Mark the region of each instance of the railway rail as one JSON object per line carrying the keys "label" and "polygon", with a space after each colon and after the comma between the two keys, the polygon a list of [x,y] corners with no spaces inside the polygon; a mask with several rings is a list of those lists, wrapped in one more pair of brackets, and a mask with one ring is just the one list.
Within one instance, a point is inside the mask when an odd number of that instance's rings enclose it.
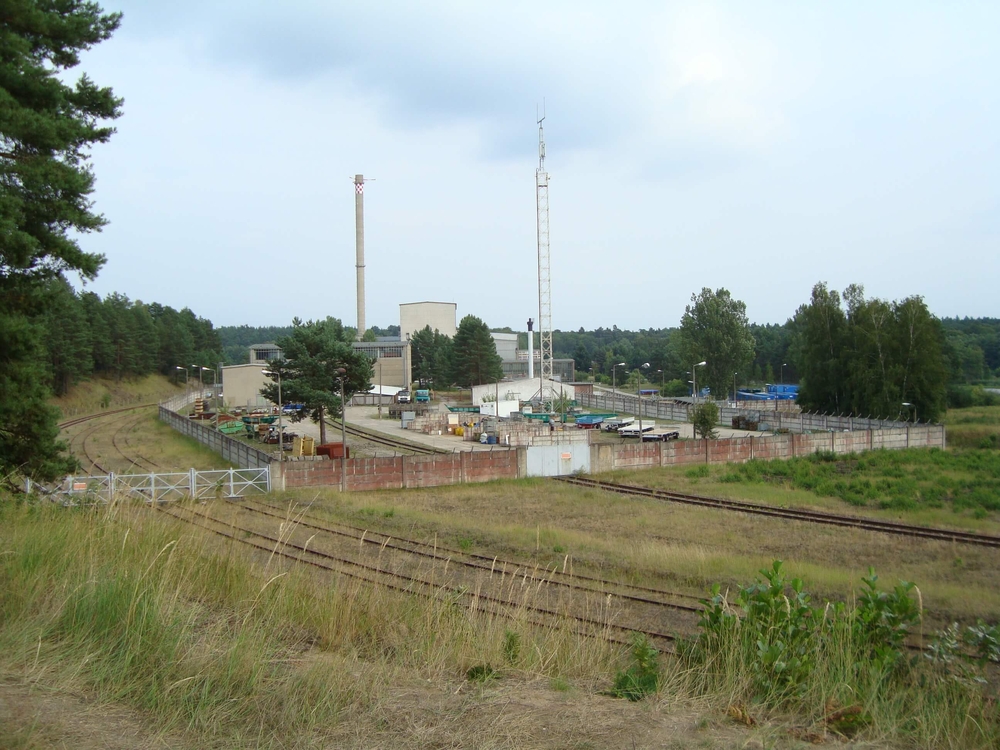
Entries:
{"label": "railway rail", "polygon": [[315,533],[302,543],[293,540],[291,533],[269,534],[242,523],[217,518],[184,506],[160,505],[158,510],[177,519],[202,528],[214,534],[269,555],[304,564],[368,584],[380,586],[399,593],[459,603],[486,614],[512,617],[522,611],[531,623],[545,628],[567,623],[579,635],[597,637],[624,645],[630,644],[632,635],[642,634],[667,652],[671,651],[677,636],[656,628],[635,626],[612,621],[608,602],[595,614],[572,612],[564,599],[562,605],[532,603],[529,598],[552,584],[548,579],[532,579],[530,586],[523,571],[493,570],[492,585],[481,581],[474,587],[413,574],[390,570],[383,564],[382,553],[387,545],[382,545],[375,563],[368,563],[322,549]]}
{"label": "railway rail", "polygon": [[869,518],[803,509],[790,509],[748,502],[680,493],[632,485],[621,484],[574,476],[554,477],[558,481],[583,487],[677,503],[804,522],[860,529],[870,531],[924,539],[1000,548],[1000,537],[984,534],[915,525]]}
{"label": "railway rail", "polygon": [[523,571],[533,581],[546,580],[549,585],[564,587],[570,590],[612,596],[625,601],[668,608],[691,613],[700,613],[703,608],[694,604],[685,604],[672,601],[677,599],[698,602],[705,598],[684,593],[623,583],[577,573],[560,572],[558,565],[551,569],[538,570],[532,563],[503,560],[496,556],[482,555],[449,548],[441,545],[398,537],[342,524],[334,525],[303,513],[298,513],[291,517],[280,508],[257,500],[243,501],[239,506],[245,510],[278,520],[291,521],[305,529],[346,537],[361,544],[367,544],[383,549],[387,548],[444,563],[463,566],[473,570],[490,571],[513,569]]}
{"label": "railway rail", "polygon": [[[346,434],[361,438],[369,442],[399,450],[406,451],[413,454],[424,455],[449,454],[453,452],[445,449],[424,445],[414,442],[401,440],[378,432],[364,429],[347,423],[345,430]],[[327,424],[340,430],[341,426],[340,421],[328,419]]]}

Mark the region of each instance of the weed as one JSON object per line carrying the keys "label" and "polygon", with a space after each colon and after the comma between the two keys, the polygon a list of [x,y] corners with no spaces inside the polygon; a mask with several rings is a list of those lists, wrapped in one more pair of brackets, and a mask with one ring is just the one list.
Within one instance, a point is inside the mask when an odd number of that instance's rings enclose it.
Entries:
{"label": "weed", "polygon": [[504,634],[504,641],[503,648],[505,660],[512,666],[516,665],[520,658],[521,644],[521,637],[516,631],[506,630]]}
{"label": "weed", "polygon": [[690,479],[706,478],[710,476],[710,469],[708,465],[703,464],[690,468],[685,471],[685,476]]}
{"label": "weed", "polygon": [[478,682],[485,682],[498,676],[496,671],[489,663],[472,666],[467,670],[466,674],[467,680]]}
{"label": "weed", "polygon": [[636,635],[633,639],[633,643],[631,651],[632,663],[628,668],[617,673],[611,693],[614,697],[626,698],[631,701],[638,701],[650,694],[654,693],[658,690],[661,678],[658,658],[659,654],[658,650],[653,647],[646,636]]}

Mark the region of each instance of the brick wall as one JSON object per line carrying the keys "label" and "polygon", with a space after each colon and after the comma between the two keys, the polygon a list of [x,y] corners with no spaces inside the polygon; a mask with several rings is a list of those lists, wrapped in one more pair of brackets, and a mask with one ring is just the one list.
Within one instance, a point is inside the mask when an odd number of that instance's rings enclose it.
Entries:
{"label": "brick wall", "polygon": [[824,451],[845,454],[880,448],[894,450],[909,447],[945,447],[945,427],[938,425],[922,425],[905,428],[851,432],[829,432],[806,434],[789,433],[763,437],[742,437],[714,440],[687,440],[623,445],[595,444],[591,445],[591,472],[597,473],[611,470],[697,464],[741,463],[753,459],[784,459]]}
{"label": "brick wall", "polygon": [[[426,487],[517,478],[519,474],[519,451],[503,448],[485,451],[465,451],[448,454],[394,457],[354,458],[346,460],[347,488],[351,491]],[[282,468],[285,488],[316,486],[339,486],[341,482],[341,460],[287,461]],[[274,486],[282,486],[280,477],[275,477]],[[279,464],[273,462],[272,469],[279,469]]]}

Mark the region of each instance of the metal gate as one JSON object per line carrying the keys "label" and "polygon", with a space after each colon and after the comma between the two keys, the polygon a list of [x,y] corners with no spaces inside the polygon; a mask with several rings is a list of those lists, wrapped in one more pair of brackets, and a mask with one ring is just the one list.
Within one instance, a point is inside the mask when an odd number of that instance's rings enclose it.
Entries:
{"label": "metal gate", "polygon": [[116,498],[136,498],[150,502],[164,502],[190,498],[233,498],[270,492],[270,474],[268,466],[261,468],[199,471],[193,469],[187,472],[138,474],[111,474],[104,476],[83,476],[67,477],[58,484],[48,485],[27,481],[26,492],[49,496],[66,505],[88,504],[108,502]]}
{"label": "metal gate", "polygon": [[530,446],[526,448],[527,454],[526,468],[528,476],[561,476],[576,473],[585,473],[590,471],[590,445],[581,443],[538,446]]}

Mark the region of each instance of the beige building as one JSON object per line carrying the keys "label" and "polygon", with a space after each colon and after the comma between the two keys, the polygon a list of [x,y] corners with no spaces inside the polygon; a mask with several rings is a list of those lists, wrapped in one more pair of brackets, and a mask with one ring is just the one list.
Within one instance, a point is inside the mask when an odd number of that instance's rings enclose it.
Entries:
{"label": "beige building", "polygon": [[260,389],[271,381],[263,374],[261,363],[240,365],[222,367],[222,382],[225,407],[230,409],[240,407],[256,407],[265,406],[269,403],[260,393]]}
{"label": "beige building", "polygon": [[428,326],[446,336],[453,338],[457,331],[457,303],[430,302],[400,303],[400,338],[405,341],[407,335],[412,335]]}

